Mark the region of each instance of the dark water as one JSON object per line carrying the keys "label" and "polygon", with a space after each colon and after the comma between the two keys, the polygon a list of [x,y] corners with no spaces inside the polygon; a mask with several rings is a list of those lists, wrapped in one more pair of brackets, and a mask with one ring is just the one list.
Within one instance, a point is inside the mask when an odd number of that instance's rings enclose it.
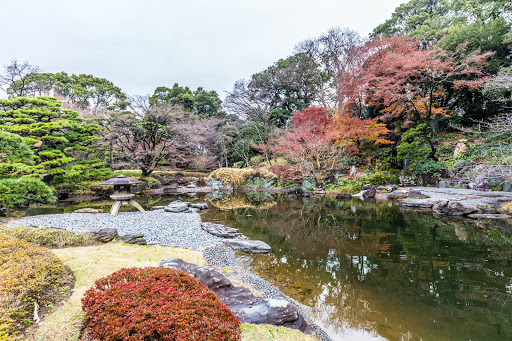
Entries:
{"label": "dark water", "polygon": [[[202,212],[202,221],[216,221],[239,229],[250,238],[262,240],[273,246],[273,254],[250,256],[247,260],[248,265],[256,272],[278,286],[285,293],[313,309],[315,318],[335,340],[512,340],[512,228],[504,221],[476,221],[465,219],[439,220],[430,214],[407,210],[383,204],[365,203],[355,200],[344,202],[329,197],[317,199],[311,198],[297,199],[271,196],[267,193],[241,193],[211,203],[212,208]],[[111,202],[106,201],[54,208],[36,208],[20,214],[39,214],[70,212],[78,207],[100,207],[108,209]],[[167,203],[176,197],[147,197],[136,199],[146,208]]]}
{"label": "dark water", "polygon": [[256,255],[250,258],[249,265],[256,272],[280,287],[283,292],[314,309],[316,317],[334,339],[357,340],[512,340],[512,247],[510,235],[512,230],[507,223],[497,221],[477,222],[466,219],[440,221],[431,215],[381,204],[370,204],[359,201],[342,202],[333,198],[309,199],[278,198],[273,202],[262,193],[248,194],[253,199],[260,199],[257,205],[264,208],[230,208],[244,205],[243,195],[235,197],[232,204],[203,213],[203,221],[214,220],[239,229],[250,238],[263,240],[274,248],[271,255]]}

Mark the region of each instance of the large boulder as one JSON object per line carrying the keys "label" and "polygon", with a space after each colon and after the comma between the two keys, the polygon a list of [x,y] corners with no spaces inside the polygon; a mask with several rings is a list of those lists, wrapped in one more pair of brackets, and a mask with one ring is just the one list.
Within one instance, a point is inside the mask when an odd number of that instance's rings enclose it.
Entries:
{"label": "large boulder", "polygon": [[408,198],[415,199],[421,199],[430,198],[430,196],[426,195],[420,191],[418,190],[410,190],[408,193]]}
{"label": "large boulder", "polygon": [[362,196],[365,198],[374,198],[376,193],[376,189],[374,188],[368,188],[370,189],[366,189],[362,192]]}
{"label": "large boulder", "polygon": [[405,190],[396,190],[388,195],[388,199],[398,199],[407,198],[408,196],[408,192]]}
{"label": "large boulder", "polygon": [[226,225],[217,224],[209,222],[206,222],[201,224],[201,228],[207,232],[211,234],[222,238],[235,239],[235,238],[240,239],[246,239],[246,237],[241,233],[237,229],[225,226]]}
{"label": "large boulder", "polygon": [[254,240],[240,240],[237,239],[233,240],[227,240],[223,242],[235,250],[244,251],[254,253],[267,253],[271,251],[271,247],[267,244],[262,241]]}
{"label": "large boulder", "polygon": [[144,235],[142,234],[130,233],[132,234],[127,234],[123,236],[121,236],[121,238],[124,242],[128,244],[147,245],[147,241],[144,239]]}
{"label": "large boulder", "polygon": [[178,258],[164,259],[160,264],[161,267],[184,271],[198,280],[214,292],[217,297],[239,318],[242,323],[254,323],[279,325],[300,330],[305,332],[312,331],[295,306],[286,300],[266,299],[254,296],[248,289],[241,287],[236,287],[221,273],[213,269],[188,263]]}
{"label": "large boulder", "polygon": [[216,191],[223,190],[225,189],[224,182],[219,180],[209,179],[207,179],[206,182],[207,186],[211,187],[212,191]]}
{"label": "large boulder", "polygon": [[93,232],[94,237],[98,240],[102,242],[109,242],[118,237],[118,233],[116,229],[114,228],[103,228]]}
{"label": "large boulder", "polygon": [[449,215],[459,216],[466,215],[477,212],[476,208],[472,206],[468,206],[456,201],[451,201],[443,200],[434,205],[432,208],[433,211],[438,214]]}

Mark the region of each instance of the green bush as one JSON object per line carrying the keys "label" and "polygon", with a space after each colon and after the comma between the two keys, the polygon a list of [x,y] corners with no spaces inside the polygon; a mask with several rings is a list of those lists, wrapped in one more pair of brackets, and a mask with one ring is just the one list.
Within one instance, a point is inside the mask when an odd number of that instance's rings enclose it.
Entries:
{"label": "green bush", "polygon": [[239,169],[244,167],[245,166],[245,162],[243,161],[239,161],[234,163],[233,164],[233,168],[239,168]]}
{"label": "green bush", "polygon": [[83,310],[85,311],[84,326],[86,333],[95,339],[108,341],[135,340],[186,341],[190,340],[235,341],[241,339],[240,320],[220,301],[218,297],[200,282],[184,272],[165,268],[123,269],[96,281],[94,287],[88,290],[82,300]]}
{"label": "green bush", "polygon": [[56,289],[61,285],[65,270],[61,261],[50,251],[41,247],[5,234],[0,233],[0,340],[17,340],[16,335],[32,322],[34,303],[37,302],[40,306],[47,303],[45,295]]}
{"label": "green bush", "polygon": [[13,179],[8,179],[0,180],[0,206],[11,208],[10,207],[24,206],[33,203],[50,203],[55,201],[56,199],[50,187],[39,179],[29,177],[25,177],[17,180]]}
{"label": "green bush", "polygon": [[442,170],[446,170],[447,166],[445,162],[441,161],[435,161],[431,159],[428,160],[419,162],[418,162],[414,170],[416,174],[433,174],[437,173]]}
{"label": "green bush", "polygon": [[387,183],[394,182],[398,182],[399,180],[397,175],[389,172],[378,171],[371,174],[366,175],[359,177],[354,180],[345,178],[338,179],[338,184],[334,185],[333,184],[327,185],[326,190],[331,191],[336,191],[340,192],[345,193],[355,194],[363,190],[363,186],[366,184],[370,184],[374,186],[383,185]]}
{"label": "green bush", "polygon": [[257,155],[250,158],[250,165],[257,165],[263,163],[265,160],[263,156],[261,155]]}

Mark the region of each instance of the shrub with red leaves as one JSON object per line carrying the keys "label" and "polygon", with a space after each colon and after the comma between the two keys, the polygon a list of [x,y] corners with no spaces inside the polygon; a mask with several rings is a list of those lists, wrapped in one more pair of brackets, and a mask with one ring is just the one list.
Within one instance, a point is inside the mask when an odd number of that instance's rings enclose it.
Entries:
{"label": "shrub with red leaves", "polygon": [[240,340],[240,321],[218,298],[201,283],[184,272],[165,268],[131,268],[121,270],[96,281],[94,287],[88,290],[82,300],[83,310],[85,311],[84,328],[88,335],[96,339],[109,341],[132,340],[173,340],[177,341],[204,340]]}
{"label": "shrub with red leaves", "polygon": [[300,171],[285,164],[274,164],[268,169],[278,177],[278,179],[282,180],[286,182],[294,182],[298,183],[302,181],[304,177],[302,173]]}

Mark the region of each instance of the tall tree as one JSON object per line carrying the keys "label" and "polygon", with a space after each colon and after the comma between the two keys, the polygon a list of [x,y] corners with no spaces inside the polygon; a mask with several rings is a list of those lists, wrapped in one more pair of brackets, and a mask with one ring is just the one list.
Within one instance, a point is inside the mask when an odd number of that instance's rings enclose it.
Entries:
{"label": "tall tree", "polygon": [[37,74],[41,72],[41,69],[37,66],[32,65],[27,62],[20,62],[15,59],[11,61],[11,64],[4,66],[4,73],[0,77],[0,88],[8,93],[12,97],[21,96],[25,96],[30,95],[28,86],[29,80],[32,76]]}
{"label": "tall tree", "polygon": [[295,48],[296,52],[304,55],[318,65],[317,80],[320,88],[315,99],[315,102],[326,108],[334,109],[334,112],[343,105],[343,85],[347,80],[347,76],[352,69],[359,67],[360,60],[357,56],[360,52],[363,41],[357,32],[346,28],[335,27],[331,29],[326,33],[315,39],[306,40],[298,44]]}
{"label": "tall tree", "polygon": [[303,177],[314,177],[318,184],[322,184],[327,175],[339,165],[340,158],[349,154],[342,144],[334,142],[329,136],[329,132],[332,127],[333,120],[325,108],[314,106],[293,114],[289,130],[278,139],[275,148],[275,152],[284,156],[290,165],[302,173]]}
{"label": "tall tree", "polygon": [[418,47],[418,41],[401,37],[376,39],[371,44],[372,55],[367,59],[364,69],[363,83],[367,103],[380,112],[380,119],[387,121],[398,119],[414,122],[429,121],[433,119],[448,115],[457,104],[450,95],[451,91],[464,88],[469,89],[481,88],[487,78],[481,69],[492,52],[482,53],[475,52],[462,59],[442,49],[424,50]]}
{"label": "tall tree", "polygon": [[143,119],[137,118],[135,114],[128,112],[122,112],[112,113],[104,126],[108,126],[109,134],[108,139],[113,141],[115,150],[117,150],[116,157],[116,163],[121,164],[125,164],[139,168],[142,172],[142,176],[148,176],[174,152],[175,148],[174,142],[178,134],[177,124],[181,121],[187,121],[186,114],[180,106],[164,105],[158,106],[153,106],[145,115]]}

